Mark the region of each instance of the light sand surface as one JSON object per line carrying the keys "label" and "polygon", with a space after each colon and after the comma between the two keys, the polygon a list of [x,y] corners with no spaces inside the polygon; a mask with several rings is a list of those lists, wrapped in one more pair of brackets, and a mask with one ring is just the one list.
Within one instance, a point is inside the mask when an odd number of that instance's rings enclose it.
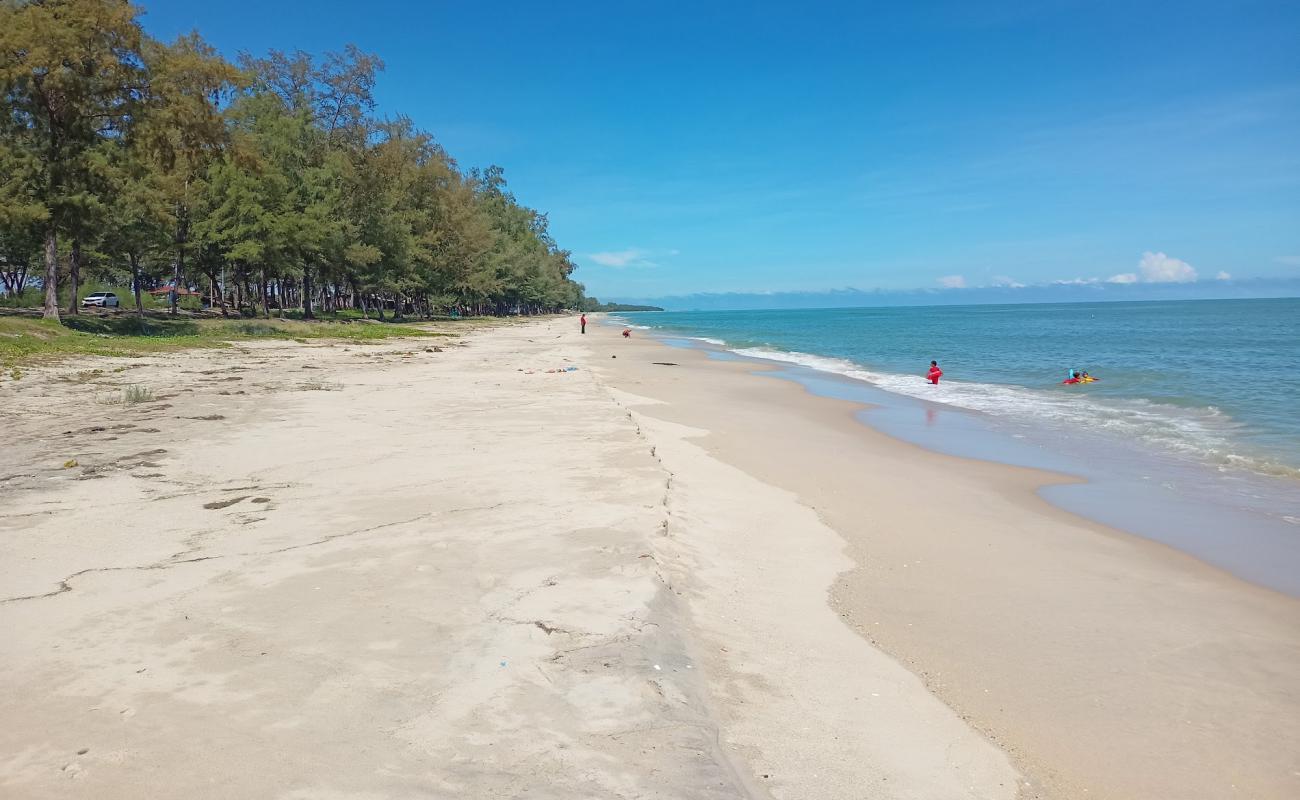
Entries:
{"label": "light sand surface", "polygon": [[[1167,547],[1092,524],[1050,506],[1032,491],[1062,476],[933,454],[874,432],[853,419],[854,404],[811,396],[794,382],[762,377],[753,363],[710,360],[704,354],[597,327],[593,348],[606,382],[649,402],[632,406],[648,429],[697,430],[685,441],[769,487],[789,491],[846,541],[855,566],[833,586],[833,607],[864,637],[904,663],[965,719],[1008,751],[1023,774],[1022,796],[1057,798],[1300,798],[1300,601],[1250,585]],[[795,540],[786,546],[797,552],[806,533],[774,521],[767,530],[761,522],[735,545],[763,557],[773,536]],[[823,547],[820,536],[805,547]]]}
{"label": "light sand surface", "polygon": [[[688,372],[648,373],[651,348],[600,328],[580,338],[571,319],[482,331],[439,350],[424,339],[375,345],[268,343],[131,360],[98,360],[34,370],[0,389],[0,796],[28,798],[391,798],[395,797],[1012,798],[1021,780],[1006,756],[927,690],[921,678],[856,634],[826,600],[837,575],[853,567],[831,517],[811,507],[795,480],[783,488],[714,447],[741,430],[686,419],[719,402],[729,381],[764,382],[735,370],[698,369],[682,409],[653,404],[665,380],[682,381]],[[849,580],[850,604],[900,590],[895,606],[874,608],[894,624],[913,613],[916,586],[894,580],[868,590]],[[790,446],[784,423],[815,409],[797,391],[801,409],[768,408],[769,448]],[[844,499],[862,514],[900,517],[897,499],[868,490]],[[158,400],[136,405],[108,404],[127,384],[151,387]],[[964,567],[983,569],[1007,554],[983,553]],[[1034,520],[1023,502],[997,511]],[[943,481],[949,467],[934,461],[927,479]],[[627,360],[607,373],[612,347]],[[961,601],[974,609],[988,600],[978,593]],[[981,650],[953,656],[980,664]]]}

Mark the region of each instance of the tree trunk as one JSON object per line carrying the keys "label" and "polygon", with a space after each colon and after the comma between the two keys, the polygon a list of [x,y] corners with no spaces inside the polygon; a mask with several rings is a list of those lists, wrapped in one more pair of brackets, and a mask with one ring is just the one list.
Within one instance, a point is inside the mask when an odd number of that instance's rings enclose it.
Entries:
{"label": "tree trunk", "polygon": [[15,297],[21,297],[25,290],[26,276],[28,267],[24,265],[12,270],[0,270],[0,277],[3,281],[6,293]]}
{"label": "tree trunk", "polygon": [[44,308],[43,315],[45,319],[59,320],[59,311],[57,293],[58,266],[57,259],[57,239],[54,225],[51,223],[46,231],[45,242],[45,249]]}
{"label": "tree trunk", "polygon": [[78,301],[81,258],[82,253],[80,237],[73,238],[69,262],[70,292],[69,314],[76,316],[79,312],[79,305]]}
{"label": "tree trunk", "polygon": [[362,312],[363,318],[368,318],[368,310],[364,294],[360,291],[355,279],[351,279],[354,307],[358,304]]}
{"label": "tree trunk", "polygon": [[312,309],[312,267],[306,264],[303,271],[302,290],[302,297],[303,319],[314,319],[314,315]]}
{"label": "tree trunk", "polygon": [[265,270],[263,267],[262,273],[262,277],[260,286],[263,310],[264,318],[270,319],[269,307],[268,286],[268,281]]}
{"label": "tree trunk", "polygon": [[208,275],[212,289],[210,297],[216,296],[223,319],[228,316],[224,294],[224,290],[218,281],[217,273],[214,271]]}
{"label": "tree trunk", "polygon": [[141,280],[138,257],[135,253],[130,253],[129,260],[131,265],[133,278],[133,291],[137,313],[143,328],[143,321],[144,317],[143,310],[141,284]]}
{"label": "tree trunk", "polygon": [[178,313],[178,307],[179,293],[181,286],[181,277],[183,268],[182,264],[183,258],[183,247],[178,244],[177,256],[174,262],[172,290],[169,294],[170,306],[170,313],[174,315]]}
{"label": "tree trunk", "polygon": [[285,282],[283,278],[279,278],[276,282],[276,287],[278,302],[278,315],[281,320],[285,319],[285,307],[287,300],[285,290]]}

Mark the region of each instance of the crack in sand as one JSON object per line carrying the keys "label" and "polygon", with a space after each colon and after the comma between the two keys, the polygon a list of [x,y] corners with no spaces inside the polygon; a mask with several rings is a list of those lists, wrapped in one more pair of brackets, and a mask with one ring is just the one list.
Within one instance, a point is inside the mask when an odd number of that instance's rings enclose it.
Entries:
{"label": "crack in sand", "polygon": [[168,482],[191,489],[192,490],[159,495],[150,499],[151,502],[159,502],[210,493],[214,491],[225,493],[243,491],[261,491],[271,489],[283,489],[294,488],[295,484],[289,483],[282,483],[259,485],[246,485],[242,486],[218,488],[214,490],[210,483],[186,481],[181,479],[172,479]]}
{"label": "crack in sand", "polygon": [[166,569],[182,564],[223,558],[223,556],[202,556],[194,558],[177,561],[158,562],[153,564],[112,567],[101,567],[87,568],[71,574],[60,581],[56,589],[46,593],[26,596],[13,597],[0,599],[0,604],[29,600],[37,600],[60,595],[73,589],[70,582],[83,575],[96,572],[135,571]]}
{"label": "crack in sand", "polygon": [[178,560],[173,557],[165,560],[144,565],[87,568],[71,574],[59,581],[56,589],[40,594],[0,598],[0,604],[50,598],[73,590],[71,581],[85,574],[99,572],[161,570],[185,564],[236,557],[243,558],[252,558],[273,555],[316,546],[338,539],[411,523],[432,517],[476,511],[488,511],[501,507],[505,503],[497,503],[490,506],[467,507],[423,513],[410,518],[330,535],[315,540],[266,551],[241,552],[228,555],[210,555]]}
{"label": "crack in sand", "polygon": [[[732,787],[744,798],[768,798],[772,796],[765,786],[756,782],[745,763],[736,757],[723,741],[722,728],[706,699],[698,710],[704,719],[701,723],[684,723],[675,727],[695,728],[703,733],[713,752],[715,763],[728,773]],[[663,510],[663,518],[660,524],[661,536],[668,537],[674,516],[671,496],[676,475],[664,463],[658,452],[657,447],[643,429],[632,410],[615,396],[608,385],[598,381],[613,404],[625,413],[632,424],[636,437],[648,447],[649,454],[664,474],[664,492],[660,500]],[[677,596],[681,594],[659,568],[659,559],[652,554],[648,554],[657,567],[652,572],[663,588]],[[556,652],[548,661],[557,663],[571,651],[601,646],[594,644]],[[632,637],[641,634],[646,624],[658,624],[647,621],[626,637],[630,641]],[[611,735],[611,738],[636,732],[632,730]],[[662,689],[652,680],[652,685],[662,694]],[[766,779],[770,776],[763,773],[762,778]]]}

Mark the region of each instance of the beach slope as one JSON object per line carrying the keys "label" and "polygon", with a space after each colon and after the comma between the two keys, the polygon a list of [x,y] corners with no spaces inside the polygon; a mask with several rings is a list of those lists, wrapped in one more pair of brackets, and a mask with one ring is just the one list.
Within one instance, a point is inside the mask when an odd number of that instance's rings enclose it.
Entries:
{"label": "beach slope", "polygon": [[[630,339],[604,329],[591,345],[604,382],[639,399],[628,401],[671,467],[702,475],[706,464],[723,464],[752,481],[752,490],[699,491],[719,510],[691,523],[710,531],[709,519],[733,519],[753,507],[750,529],[731,542],[750,568],[769,570],[750,586],[741,574],[711,577],[711,586],[740,585],[748,608],[762,608],[790,573],[808,582],[824,562],[811,554],[831,546],[819,531],[831,528],[849,557],[831,592],[830,605],[861,637],[897,659],[970,724],[1012,756],[1026,798],[1293,798],[1300,793],[1300,600],[1247,582],[1165,545],[1105,527],[1054,507],[1035,492],[1039,487],[1077,480],[1063,475],[934,453],[879,433],[858,419],[862,405],[813,395],[794,380],[780,379],[784,365],[666,344],[635,331]],[[866,665],[869,654],[841,655],[829,665],[816,660],[838,642],[823,629],[811,637],[819,646],[769,654],[784,667],[806,664],[838,684],[837,664]],[[825,527],[797,526],[751,502],[784,492]],[[711,594],[694,603],[705,622],[718,599]],[[799,612],[811,627],[819,617],[809,608]],[[930,412],[941,429],[950,410]],[[853,706],[853,719],[872,719],[865,709]],[[808,731],[839,727],[822,721]],[[780,640],[799,642],[793,631]]]}

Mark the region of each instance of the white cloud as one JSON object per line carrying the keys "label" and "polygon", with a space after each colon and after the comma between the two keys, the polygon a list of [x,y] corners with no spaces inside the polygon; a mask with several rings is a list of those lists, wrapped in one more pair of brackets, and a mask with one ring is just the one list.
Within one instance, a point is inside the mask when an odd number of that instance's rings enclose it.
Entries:
{"label": "white cloud", "polygon": [[995,276],[993,279],[993,286],[997,287],[1012,288],[1025,288],[1025,284],[1019,282],[1007,276]]}
{"label": "white cloud", "polygon": [[951,275],[938,278],[937,281],[941,287],[950,289],[957,288],[964,288],[967,286],[966,279],[961,275]]}
{"label": "white cloud", "polygon": [[[654,267],[658,265],[649,259],[653,252],[638,248],[630,248],[623,250],[592,253],[587,256],[594,264],[614,268],[637,267]],[[674,256],[676,251],[671,251]]]}
{"label": "white cloud", "polygon": [[1231,274],[1225,271],[1219,271],[1214,278],[1217,280],[1224,281],[1228,281],[1232,279]]}
{"label": "white cloud", "polygon": [[1183,283],[1197,281],[1197,271],[1188,263],[1179,259],[1171,257],[1162,252],[1149,252],[1144,252],[1139,264],[1139,269],[1143,282],[1156,283]]}
{"label": "white cloud", "polygon": [[[1138,265],[1138,271],[1114,274],[1103,281],[1108,284],[1127,285],[1141,283],[1184,283],[1195,282],[1198,278],[1198,273],[1189,263],[1160,252],[1152,252],[1148,251],[1143,253]],[[1090,277],[1059,280],[1052,281],[1052,285],[1071,286],[1079,286],[1101,284],[1102,280]],[[1221,271],[1216,277],[1220,280],[1230,280],[1230,274]]]}

